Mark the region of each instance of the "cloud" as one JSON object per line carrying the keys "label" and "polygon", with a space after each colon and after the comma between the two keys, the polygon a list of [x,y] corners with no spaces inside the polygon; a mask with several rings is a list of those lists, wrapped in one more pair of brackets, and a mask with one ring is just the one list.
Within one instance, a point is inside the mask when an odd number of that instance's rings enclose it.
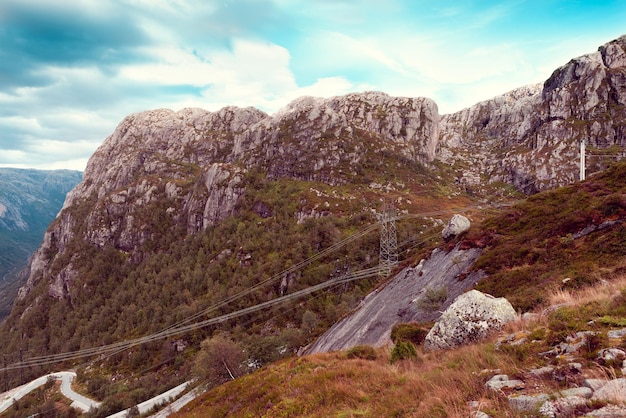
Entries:
{"label": "cloud", "polygon": [[[608,14],[604,5],[591,14],[581,14],[582,8],[563,1],[511,0],[488,6],[473,1],[345,0],[104,0],[4,0],[0,2],[0,165],[55,167],[63,164],[82,169],[87,158],[127,114],[153,108],[200,107],[214,111],[226,105],[255,106],[271,114],[302,94],[326,97],[357,91],[380,90],[393,95],[432,98],[437,102],[441,113],[448,113],[528,83],[543,81],[558,66],[583,53],[591,52],[615,35],[606,34],[623,26],[626,8]],[[569,26],[573,15],[589,24]],[[555,15],[554,11],[567,5],[567,13]],[[593,16],[600,16],[602,24],[593,25]]]}
{"label": "cloud", "polygon": [[93,7],[94,2],[79,1],[75,2],[54,2],[46,1],[40,2],[7,0],[1,4],[0,23],[0,88],[6,91],[22,86],[40,86],[50,84],[55,80],[40,69],[52,65],[62,66],[91,65],[113,69],[120,63],[139,58],[134,48],[148,44],[149,40],[135,21],[112,3],[98,2],[101,6],[97,8]]}

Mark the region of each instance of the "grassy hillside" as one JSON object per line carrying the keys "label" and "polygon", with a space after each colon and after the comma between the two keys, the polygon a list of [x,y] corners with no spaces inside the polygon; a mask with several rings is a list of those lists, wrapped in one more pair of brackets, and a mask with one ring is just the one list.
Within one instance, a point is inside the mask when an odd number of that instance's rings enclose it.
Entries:
{"label": "grassy hillside", "polygon": [[[133,254],[107,244],[102,249],[80,238],[67,242],[66,252],[51,265],[52,275],[61,274],[69,262],[78,271],[65,301],[39,295],[47,295],[48,280],[40,280],[30,294],[16,305],[17,314],[7,319],[1,331],[4,341],[0,351],[6,354],[8,364],[18,362],[20,350],[24,359],[55,353],[75,352],[148,335],[182,322],[190,323],[213,317],[290,294],[346,273],[374,266],[378,263],[378,235],[375,231],[323,257],[315,258],[306,269],[290,269],[347,238],[369,228],[377,222],[374,210],[382,210],[383,202],[393,200],[401,213],[418,213],[435,209],[446,211],[471,204],[471,200],[461,191],[431,170],[393,154],[379,155],[373,167],[365,168],[358,182],[335,186],[319,182],[288,179],[272,180],[259,170],[250,170],[245,177],[246,192],[229,218],[196,234],[189,234],[185,224],[178,224],[166,213],[170,201],[164,200],[142,207],[133,214],[134,220],[150,238]],[[357,305],[363,297],[382,281],[381,277],[370,278],[344,284],[254,314],[135,347],[80,366],[79,378],[90,395],[106,402],[105,408],[126,407],[168,385],[173,386],[193,376],[194,358],[202,341],[217,334],[227,335],[243,348],[255,368],[292,355]],[[441,224],[432,219],[408,218],[398,222],[402,259],[419,260],[440,238]],[[35,366],[7,373],[11,386],[52,368],[76,366],[71,362],[60,364],[45,361]],[[87,200],[67,209],[77,220],[83,219],[94,203]],[[77,238],[88,234],[87,225],[78,225]]]}
{"label": "grassy hillside", "polygon": [[[113,248],[97,249],[76,247],[72,261],[79,264],[85,292],[71,294],[70,305],[50,300],[39,310],[28,311],[19,325],[28,339],[27,354],[45,347],[52,352],[74,350],[153,332],[203,311],[273,276],[280,279],[210,313],[215,315],[275,298],[338,275],[376,263],[378,236],[369,236],[311,264],[307,271],[281,276],[276,274],[375,222],[371,211],[359,211],[366,203],[392,196],[401,209],[413,214],[427,209],[471,206],[471,200],[425,170],[400,169],[387,181],[395,190],[382,190],[368,184],[331,187],[320,183],[289,180],[270,181],[259,173],[250,173],[247,180],[251,185],[232,217],[198,235],[188,236],[183,228],[150,218],[164,211],[145,212],[146,220],[160,231],[148,245],[150,250],[139,263],[127,263],[124,253]],[[440,354],[418,353],[417,360],[390,364],[391,353],[384,349],[377,352],[375,360],[347,358],[347,352],[294,359],[294,352],[351,310],[380,280],[366,279],[234,321],[191,332],[179,338],[185,348],[179,352],[174,339],[161,340],[109,356],[79,367],[79,380],[89,395],[105,401],[105,406],[95,417],[126,407],[194,375],[202,375],[204,366],[222,374],[221,364],[206,366],[195,361],[196,355],[221,342],[230,354],[240,352],[260,370],[212,391],[189,413],[197,415],[270,416],[455,416],[466,410],[466,402],[477,396],[497,410],[508,411],[502,400],[483,391],[484,378],[469,377],[483,369],[503,368],[515,374],[515,365],[534,361],[519,352],[498,352],[488,344]],[[626,270],[624,221],[626,217],[625,184],[626,164],[619,164],[583,183],[533,196],[511,207],[471,215],[476,222],[469,234],[460,238],[461,245],[485,248],[476,266],[489,274],[478,286],[483,291],[508,298],[523,312],[549,304],[549,291],[575,290],[623,275]],[[399,242],[403,244],[404,263],[417,263],[427,252],[423,245],[443,244],[422,239],[442,230],[432,219],[406,219],[399,223]],[[562,327],[582,326],[582,317],[545,332],[542,349],[557,341]],[[325,210],[324,215],[294,220],[294,213],[312,214],[314,208]],[[592,317],[604,317],[615,307],[610,302],[604,311],[589,311]],[[64,324],[51,335],[49,329],[37,325],[46,322]],[[19,352],[20,340],[9,340],[9,353]],[[237,376],[247,371],[231,365],[229,372]],[[40,374],[44,368],[36,366],[27,373]],[[97,284],[102,293],[92,292]]]}
{"label": "grassy hillside", "polygon": [[[495,417],[540,417],[538,413],[513,411],[506,399],[508,391],[497,392],[486,389],[485,383],[495,374],[506,374],[527,382],[525,393],[549,393],[579,385],[586,378],[604,378],[621,375],[621,362],[608,363],[597,360],[597,352],[606,347],[626,347],[626,341],[610,341],[604,336],[607,330],[624,326],[616,319],[626,314],[626,275],[611,280],[609,285],[598,285],[578,290],[545,293],[546,305],[567,304],[532,321],[519,321],[511,324],[499,335],[510,335],[521,341],[516,345],[500,345],[501,337],[496,336],[482,343],[442,352],[427,352],[418,346],[415,358],[391,362],[392,354],[388,348],[376,350],[373,355],[363,348],[284,360],[268,366],[255,373],[217,387],[200,397],[173,416],[178,418],[211,417],[460,417],[470,416],[470,411],[478,409]],[[538,354],[549,350],[578,331],[594,331],[599,335],[568,360],[582,364],[582,370],[576,373],[568,372],[565,359],[543,357]],[[579,416],[603,406],[608,402],[589,400],[576,408],[576,413],[563,416]],[[553,366],[558,373],[537,377],[530,370],[546,366]]]}
{"label": "grassy hillside", "polygon": [[479,245],[487,247],[475,265],[474,269],[482,269],[490,276],[478,285],[477,289],[498,296],[506,296],[519,310],[526,311],[543,302],[546,292],[560,287],[577,288],[626,272],[626,163],[621,162],[582,183],[535,195],[483,223],[480,230],[474,230],[467,241],[467,245]]}

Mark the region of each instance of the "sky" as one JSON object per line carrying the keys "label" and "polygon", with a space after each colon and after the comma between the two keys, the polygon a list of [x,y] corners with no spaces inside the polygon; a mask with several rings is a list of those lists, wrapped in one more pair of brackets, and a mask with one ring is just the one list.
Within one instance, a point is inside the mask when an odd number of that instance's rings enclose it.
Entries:
{"label": "sky", "polygon": [[209,0],[0,0],[0,166],[22,168],[83,170],[91,154],[107,138],[126,115],[150,109],[200,107],[214,112],[227,105],[253,106],[271,114],[301,95],[328,97],[375,89],[396,96],[432,98],[438,104],[440,115],[453,112],[522,86],[545,81],[556,68],[579,56],[596,51],[598,47],[626,33],[626,0]]}

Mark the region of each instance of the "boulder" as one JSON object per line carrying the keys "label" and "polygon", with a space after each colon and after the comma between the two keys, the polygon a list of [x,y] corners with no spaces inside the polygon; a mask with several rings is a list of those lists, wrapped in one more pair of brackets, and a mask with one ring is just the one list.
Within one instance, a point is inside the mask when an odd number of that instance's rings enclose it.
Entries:
{"label": "boulder", "polygon": [[451,219],[446,227],[442,230],[442,236],[446,241],[465,232],[469,230],[471,224],[469,219],[462,215],[455,214]]}
{"label": "boulder", "polygon": [[525,395],[510,395],[507,397],[509,405],[513,410],[520,412],[531,412],[536,411],[538,407],[542,405],[550,399],[550,395],[543,393],[537,393],[539,394]]}
{"label": "boulder", "polygon": [[452,348],[479,340],[485,337],[493,330],[499,329],[506,323],[516,319],[516,312],[510,303],[504,298],[497,298],[474,289],[457,297],[441,316],[426,336],[424,347],[431,350]]}
{"label": "boulder", "polygon": [[617,378],[609,381],[604,385],[600,388],[594,392],[592,399],[597,400],[609,402],[616,402],[622,403],[626,402],[626,378]]}
{"label": "boulder", "polygon": [[485,384],[486,388],[494,391],[498,391],[504,389],[513,389],[517,390],[524,389],[525,385],[523,381],[516,379],[511,379],[506,375],[501,374],[494,376]]}

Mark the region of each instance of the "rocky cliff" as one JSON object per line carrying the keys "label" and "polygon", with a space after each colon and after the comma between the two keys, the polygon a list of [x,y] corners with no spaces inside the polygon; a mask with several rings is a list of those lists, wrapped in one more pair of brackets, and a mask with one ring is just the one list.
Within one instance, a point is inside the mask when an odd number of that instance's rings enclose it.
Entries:
{"label": "rocky cliff", "polygon": [[[459,168],[459,182],[478,189],[486,182],[506,182],[527,193],[557,187],[577,180],[578,170],[579,142],[584,139],[591,147],[604,151],[611,148],[614,157],[623,158],[626,145],[626,35],[600,47],[597,52],[576,58],[554,71],[550,78],[541,85],[526,86],[453,114],[443,116],[440,125],[441,136],[436,158]],[[602,162],[591,160],[591,164],[603,166]]]}
{"label": "rocky cliff", "polygon": [[[300,98],[272,117],[256,109],[228,107],[214,113],[198,109],[186,109],[179,112],[156,110],[128,116],[90,159],[82,182],[68,195],[63,211],[47,232],[42,246],[33,258],[28,285],[20,291],[22,299],[41,277],[51,280],[50,295],[62,299],[77,274],[70,261],[51,273],[55,260],[67,256],[67,246],[72,240],[83,239],[100,248],[110,244],[139,260],[144,245],[166,231],[167,226],[184,224],[189,234],[197,233],[231,214],[245,190],[246,173],[260,169],[269,180],[284,178],[335,185],[364,181],[366,166],[381,164],[377,156],[386,153],[401,155],[408,162],[429,162],[435,158],[439,118],[436,105],[429,99],[394,98],[382,93],[363,93],[328,99]],[[153,216],[157,209],[159,228],[147,228],[146,219]]]}

